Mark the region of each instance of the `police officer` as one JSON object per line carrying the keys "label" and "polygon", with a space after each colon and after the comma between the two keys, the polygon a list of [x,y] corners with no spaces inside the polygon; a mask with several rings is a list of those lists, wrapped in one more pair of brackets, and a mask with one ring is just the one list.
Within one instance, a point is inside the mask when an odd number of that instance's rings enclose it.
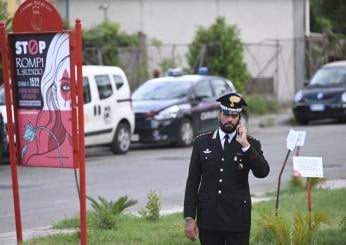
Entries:
{"label": "police officer", "polygon": [[244,245],[249,244],[249,240],[251,220],[251,200],[249,188],[248,177],[250,169],[255,177],[262,178],[266,177],[269,173],[269,166],[262,153],[260,142],[247,134],[247,130],[245,126],[240,123],[241,112],[243,107],[247,105],[244,99],[238,93],[229,93],[216,100],[220,103],[220,110],[218,116],[219,124],[219,128],[213,132],[206,133],[196,137],[193,147],[186,186],[184,203],[185,235],[188,239],[195,240],[198,235],[202,245]]}

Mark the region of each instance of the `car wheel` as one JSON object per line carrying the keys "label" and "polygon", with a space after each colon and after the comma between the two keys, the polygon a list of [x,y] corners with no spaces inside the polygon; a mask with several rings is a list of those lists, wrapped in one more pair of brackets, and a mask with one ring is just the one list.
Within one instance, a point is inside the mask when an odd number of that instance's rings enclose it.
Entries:
{"label": "car wheel", "polygon": [[183,119],[180,124],[178,130],[177,141],[177,145],[180,146],[188,146],[192,144],[194,137],[194,130],[193,125],[191,121],[187,119]]}
{"label": "car wheel", "polygon": [[117,129],[112,142],[111,145],[111,149],[114,154],[126,154],[130,147],[131,136],[131,133],[129,125],[124,123],[120,123]]}

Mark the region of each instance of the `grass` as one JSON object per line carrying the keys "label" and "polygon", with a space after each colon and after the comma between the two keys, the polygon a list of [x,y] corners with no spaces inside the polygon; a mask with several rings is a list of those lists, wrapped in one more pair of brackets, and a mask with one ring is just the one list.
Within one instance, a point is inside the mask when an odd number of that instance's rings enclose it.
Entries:
{"label": "grass", "polygon": [[[190,245],[198,243],[189,241],[184,237],[182,213],[171,215],[162,217],[156,222],[137,217],[125,215],[119,215],[117,222],[117,229],[113,230],[102,230],[92,229],[89,225],[88,236],[88,244],[144,245]],[[323,225],[317,235],[315,244],[324,245],[345,244],[346,238],[346,232],[341,230],[341,221],[346,215],[346,189],[340,189],[338,190],[312,190],[312,197],[313,211],[318,211],[326,213],[331,222],[330,225]],[[285,215],[290,218],[298,212],[303,213],[307,213],[307,205],[306,192],[296,192],[294,193],[284,192],[280,198],[279,215]],[[263,230],[258,224],[260,217],[260,213],[265,212],[273,213],[275,206],[275,199],[254,204],[253,211],[253,219],[251,235],[251,245],[265,244],[268,245],[272,244],[265,239],[259,240],[254,238]],[[79,231],[72,234],[61,234],[38,238],[25,242],[24,245],[67,244],[79,244]],[[62,221],[56,224],[54,228],[76,228],[80,225],[78,218],[70,218]],[[88,221],[92,222],[93,214],[88,213]]]}

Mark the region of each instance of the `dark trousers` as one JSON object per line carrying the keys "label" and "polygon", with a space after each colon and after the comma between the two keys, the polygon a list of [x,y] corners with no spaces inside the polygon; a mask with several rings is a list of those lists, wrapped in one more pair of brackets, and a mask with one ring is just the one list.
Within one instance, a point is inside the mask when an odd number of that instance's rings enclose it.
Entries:
{"label": "dark trousers", "polygon": [[215,231],[203,230],[199,230],[199,237],[201,245],[249,245],[249,239],[250,233],[249,231],[241,232],[231,232]]}

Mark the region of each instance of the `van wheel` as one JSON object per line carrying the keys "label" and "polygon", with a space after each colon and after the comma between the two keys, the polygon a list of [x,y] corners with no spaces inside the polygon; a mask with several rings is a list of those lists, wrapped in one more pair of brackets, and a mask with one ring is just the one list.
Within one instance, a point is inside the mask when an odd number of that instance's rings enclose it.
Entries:
{"label": "van wheel", "polygon": [[180,124],[178,129],[177,142],[176,144],[179,146],[188,146],[192,144],[194,137],[194,130],[193,125],[191,121],[187,119],[183,119]]}
{"label": "van wheel", "polygon": [[124,123],[120,123],[117,129],[112,142],[111,145],[111,149],[114,154],[126,154],[130,147],[131,135],[131,134],[129,125],[128,125]]}

